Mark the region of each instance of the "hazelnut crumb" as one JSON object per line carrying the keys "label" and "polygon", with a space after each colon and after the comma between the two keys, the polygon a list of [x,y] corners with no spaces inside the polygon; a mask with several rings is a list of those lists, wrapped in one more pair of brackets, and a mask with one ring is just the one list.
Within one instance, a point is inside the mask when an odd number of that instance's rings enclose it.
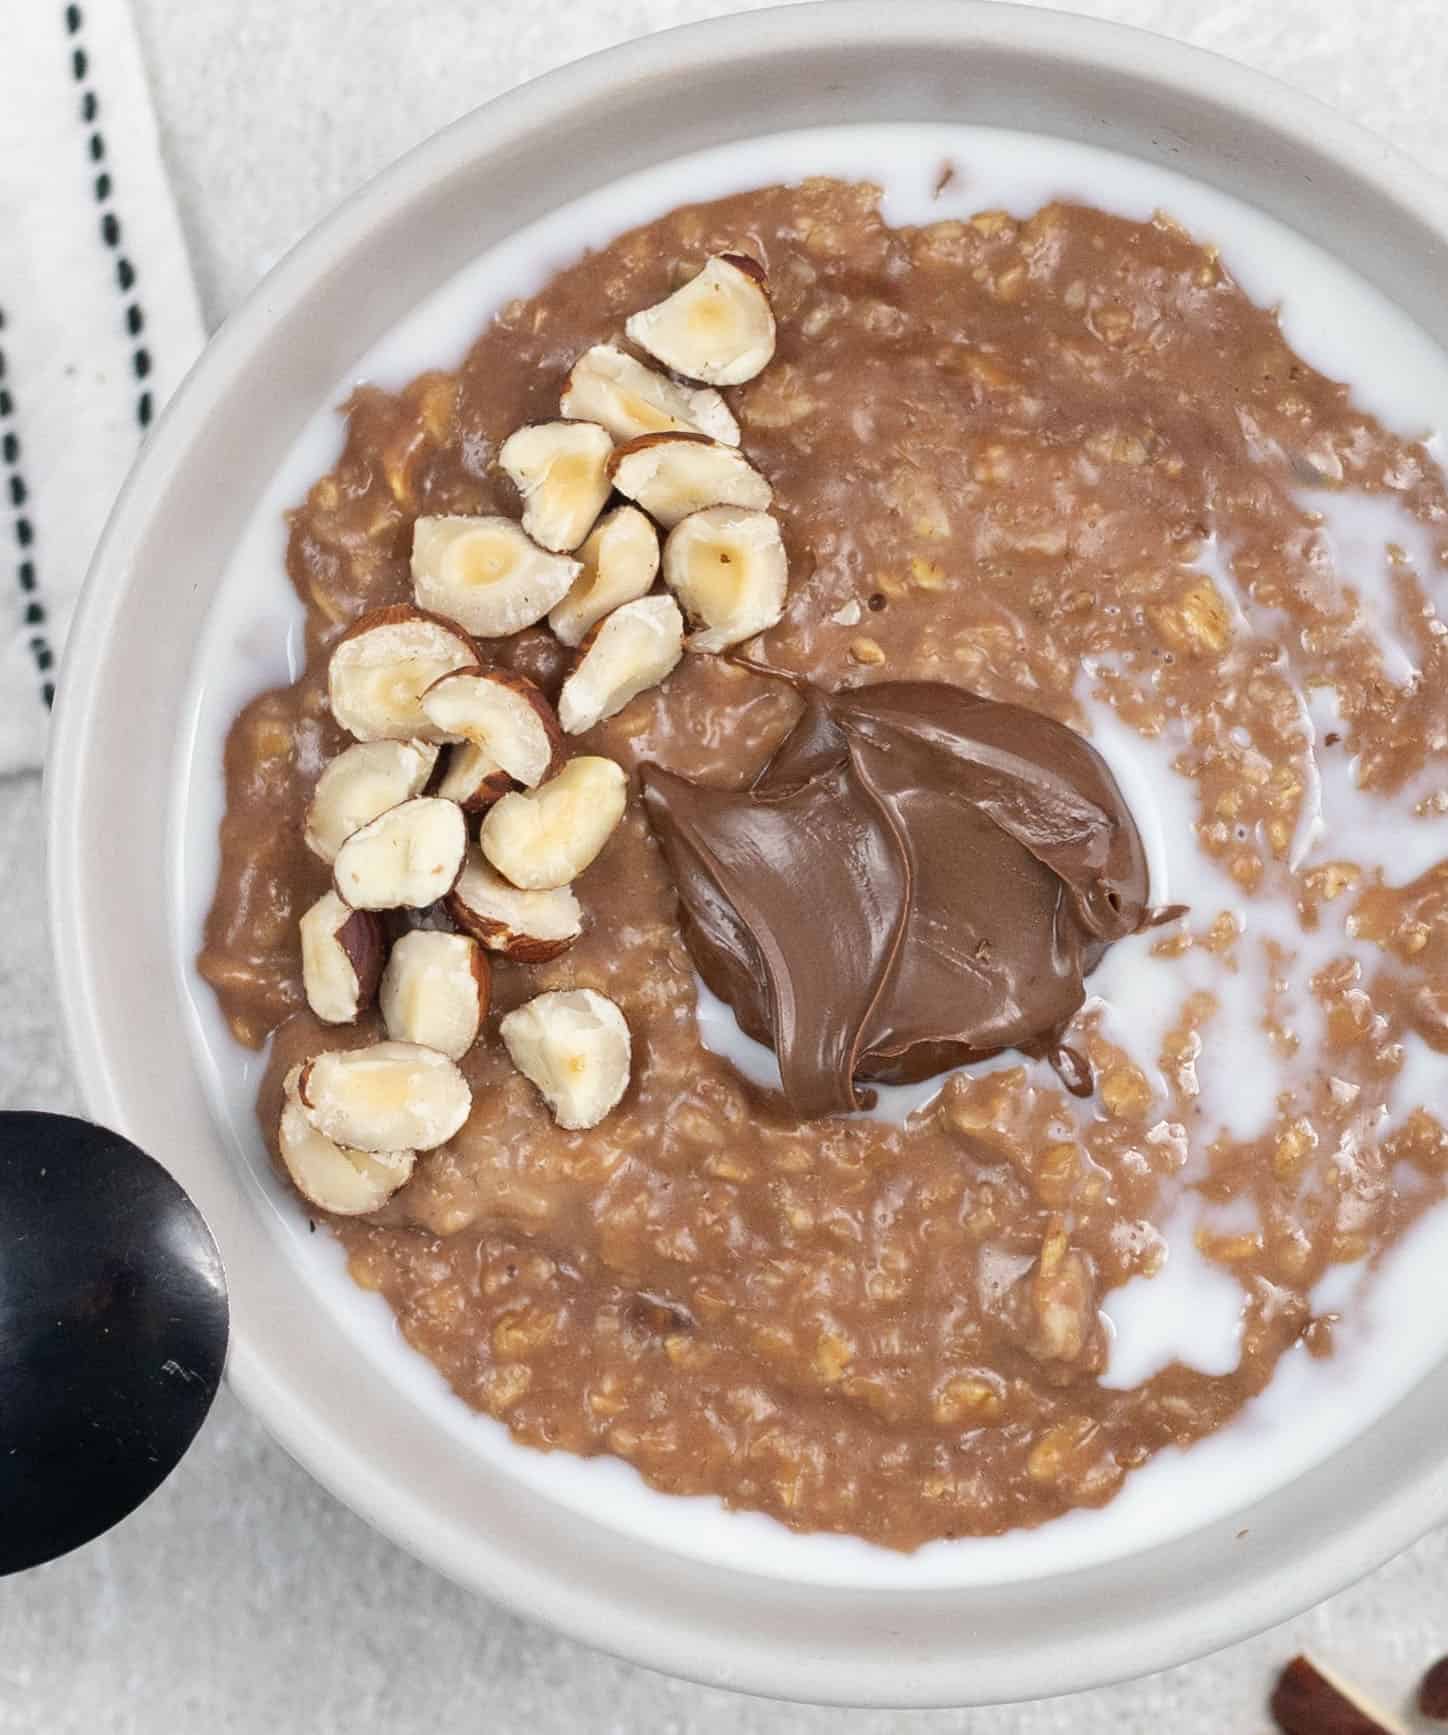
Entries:
{"label": "hazelnut crumb", "polygon": [[1433,1721],[1448,1722],[1448,1655],[1436,1661],[1425,1673],[1418,1688],[1417,1701],[1418,1710],[1423,1717]]}
{"label": "hazelnut crumb", "polygon": [[866,636],[860,636],[851,641],[849,652],[851,659],[860,664],[875,666],[883,664],[886,659],[885,652],[875,639]]}

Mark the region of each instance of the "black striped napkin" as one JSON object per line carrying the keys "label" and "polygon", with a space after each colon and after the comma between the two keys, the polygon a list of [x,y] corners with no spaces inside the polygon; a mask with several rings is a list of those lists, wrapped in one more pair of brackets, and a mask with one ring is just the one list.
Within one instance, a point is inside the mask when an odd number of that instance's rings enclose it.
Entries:
{"label": "black striped napkin", "polygon": [[0,57],[0,773],[40,764],[65,630],[96,538],[145,431],[201,347],[203,333],[193,283],[162,159],[144,73],[125,0],[21,0],[6,8]]}

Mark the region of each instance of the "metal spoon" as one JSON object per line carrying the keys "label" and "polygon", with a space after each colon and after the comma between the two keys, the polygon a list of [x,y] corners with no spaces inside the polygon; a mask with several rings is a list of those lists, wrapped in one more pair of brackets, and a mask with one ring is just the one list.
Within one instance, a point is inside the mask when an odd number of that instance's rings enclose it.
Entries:
{"label": "metal spoon", "polygon": [[105,1532],[154,1492],[184,1455],[211,1406],[223,1370],[228,1336],[228,1305],[220,1257],[211,1233],[185,1192],[158,1163],[119,1135],[74,1118],[38,1112],[0,1112],[0,1576],[51,1560]]}

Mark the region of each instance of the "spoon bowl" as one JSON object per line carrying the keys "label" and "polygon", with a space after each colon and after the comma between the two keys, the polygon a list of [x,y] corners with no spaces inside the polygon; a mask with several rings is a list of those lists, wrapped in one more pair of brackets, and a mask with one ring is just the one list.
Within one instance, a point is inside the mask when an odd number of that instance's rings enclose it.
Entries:
{"label": "spoon bowl", "polygon": [[155,1491],[185,1453],[211,1406],[221,1377],[228,1339],[228,1305],[220,1257],[210,1231],[190,1198],[160,1164],[118,1134],[71,1117],[39,1112],[0,1113],[0,1576],[58,1557],[107,1531]]}

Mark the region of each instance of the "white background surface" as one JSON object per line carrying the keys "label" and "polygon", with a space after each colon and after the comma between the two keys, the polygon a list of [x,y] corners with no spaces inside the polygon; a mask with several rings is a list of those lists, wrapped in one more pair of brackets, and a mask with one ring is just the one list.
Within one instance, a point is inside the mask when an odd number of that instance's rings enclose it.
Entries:
{"label": "white background surface", "polygon": [[[253,1735],[450,1735],[618,1731],[621,1735],[962,1730],[987,1735],[1161,1731],[1176,1735],[1249,1735],[1267,1727],[1263,1700],[1274,1669],[1307,1643],[1392,1705],[1406,1700],[1421,1666],[1448,1647],[1448,1536],[1439,1535],[1311,1615],[1224,1655],[1136,1684],[1056,1703],[977,1713],[843,1713],[774,1705],[687,1686],[599,1657],[469,1599],[382,1540],[314,1486],[224,1394],[194,1451],[162,1493],[107,1539],[69,1560],[0,1585],[0,1735]],[[511,84],[561,61],[655,28],[731,9],[720,0],[134,0],[162,128],[209,325],[217,324],[271,262],[350,189],[430,131]],[[1431,0],[1095,0],[1076,9],[1162,30],[1259,66],[1333,103],[1448,175],[1448,10]],[[0,782],[0,905],[8,942],[0,956],[0,1106],[79,1107],[56,1034],[42,898],[37,781]]]}

